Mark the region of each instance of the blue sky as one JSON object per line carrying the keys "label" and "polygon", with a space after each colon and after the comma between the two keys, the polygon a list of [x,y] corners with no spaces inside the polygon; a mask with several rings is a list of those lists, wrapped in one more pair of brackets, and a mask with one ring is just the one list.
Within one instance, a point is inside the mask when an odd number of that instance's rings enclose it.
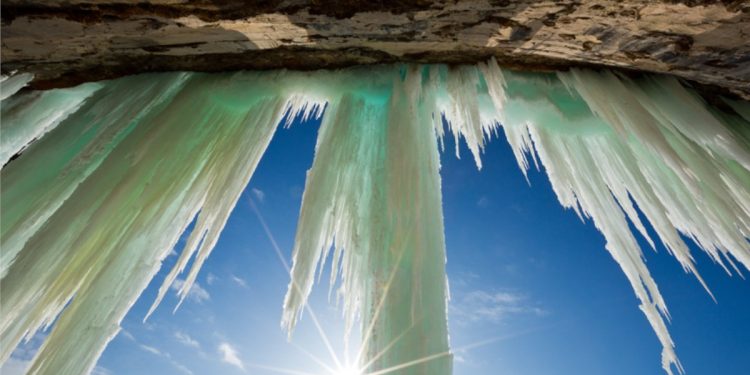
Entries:
{"label": "blue sky", "polygon": [[[573,211],[564,210],[558,203],[543,172],[531,171],[527,185],[502,135],[491,142],[484,155],[484,169],[478,172],[467,149],[462,149],[462,159],[456,159],[450,138],[442,155],[442,180],[451,300],[449,308],[450,340],[455,352],[455,375],[660,374],[660,344],[640,310],[635,296],[622,272],[604,249],[604,240],[590,222],[581,222]],[[94,372],[98,374],[279,374],[270,367],[324,375],[325,371],[312,356],[330,365],[333,361],[307,313],[289,343],[280,326],[281,307],[289,277],[249,202],[253,199],[287,260],[292,247],[306,170],[311,166],[318,123],[313,121],[278,131],[187,300],[174,314],[177,300],[173,292],[146,323],[141,322],[166,272],[177,258],[172,256],[123,322],[123,331],[110,343]],[[670,328],[681,361],[689,375],[742,373],[750,367],[750,281],[726,273],[699,250],[694,250],[699,269],[719,302],[715,304],[693,277],[686,274],[662,246],[653,252],[642,242],[648,263],[673,315]],[[328,284],[323,281],[315,290],[310,302],[338,355],[343,355],[343,323],[335,303],[327,301]],[[30,354],[20,349],[13,360],[24,361]],[[37,337],[28,346],[39,345]]]}

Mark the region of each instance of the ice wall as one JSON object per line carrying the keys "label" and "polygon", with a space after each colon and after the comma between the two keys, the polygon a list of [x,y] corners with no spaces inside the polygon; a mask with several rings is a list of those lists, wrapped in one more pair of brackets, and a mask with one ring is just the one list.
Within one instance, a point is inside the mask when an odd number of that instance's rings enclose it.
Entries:
{"label": "ice wall", "polygon": [[[177,263],[161,288],[154,309],[179,273],[190,269],[180,293],[184,298],[284,115],[319,116],[326,109],[301,208],[293,257],[294,264],[282,322],[290,331],[301,314],[318,269],[329,255],[334,261],[332,279],[341,278],[339,293],[350,325],[358,318],[364,347],[357,364],[367,373],[446,374],[452,372],[445,317],[446,285],[438,152],[446,132],[464,140],[480,169],[482,148],[494,132],[504,131],[523,173],[533,164],[544,168],[562,205],[573,209],[583,218],[591,218],[607,240],[606,248],[624,271],[664,348],[662,365],[667,372],[681,371],[667,327],[668,310],[627,222],[651,243],[660,240],[688,272],[698,275],[684,238],[691,239],[731,274],[750,267],[750,104],[726,99],[729,112],[716,110],[672,77],[644,77],[632,79],[611,73],[575,70],[554,75],[511,73],[490,62],[476,66],[393,66],[363,67],[331,72],[245,72],[230,74],[162,74],[137,76],[47,93],[20,92],[2,101],[0,136],[5,164],[0,173],[0,267],[2,299],[0,306],[0,359],[5,360],[19,341],[55,321],[29,372],[36,374],[81,374],[90,370],[109,340],[118,332],[120,322],[193,218],[197,222]],[[658,238],[650,239],[637,209],[653,228]]]}

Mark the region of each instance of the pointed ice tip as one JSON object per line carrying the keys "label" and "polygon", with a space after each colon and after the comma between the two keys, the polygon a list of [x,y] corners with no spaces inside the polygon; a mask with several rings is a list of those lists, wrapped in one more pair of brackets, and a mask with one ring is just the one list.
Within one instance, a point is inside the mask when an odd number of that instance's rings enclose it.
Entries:
{"label": "pointed ice tip", "polygon": [[299,319],[299,316],[292,316],[290,312],[285,310],[282,314],[282,318],[280,322],[280,326],[282,330],[286,332],[287,340],[291,341],[297,323]]}
{"label": "pointed ice tip", "polygon": [[146,323],[155,310],[156,307],[157,306],[152,304],[147,313],[142,320],[142,323]]}
{"label": "pointed ice tip", "polygon": [[523,176],[528,186],[531,187],[530,179],[529,179],[527,171],[528,170],[522,169],[521,168]]}
{"label": "pointed ice tip", "polygon": [[180,307],[184,301],[185,297],[183,296],[181,296],[178,302],[172,311],[172,314],[176,314],[177,311]]}
{"label": "pointed ice tip", "polygon": [[691,274],[692,272],[695,278],[696,278],[715,304],[718,304],[717,300],[705,281],[699,273],[695,268],[691,266],[688,270]]}

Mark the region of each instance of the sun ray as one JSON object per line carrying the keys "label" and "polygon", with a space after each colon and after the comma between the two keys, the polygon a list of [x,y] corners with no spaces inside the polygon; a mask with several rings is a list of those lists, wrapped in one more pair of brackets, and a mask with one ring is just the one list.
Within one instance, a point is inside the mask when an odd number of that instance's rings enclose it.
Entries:
{"label": "sun ray", "polygon": [[365,364],[361,367],[363,371],[365,370],[381,357],[389,351],[405,334],[415,326],[416,322],[415,320],[409,327],[396,337],[390,342],[378,353],[374,356]]}
{"label": "sun ray", "polygon": [[[509,334],[496,336],[459,347],[453,349],[453,352],[466,351],[479,347],[489,345],[498,342],[522,336],[544,329],[546,327],[537,327]],[[451,352],[448,351],[435,354],[394,366],[365,374],[366,375],[382,375],[390,373],[394,371],[409,367],[446,356],[451,354]],[[365,369],[381,356],[388,350],[406,333],[407,329],[398,336],[392,341],[376,356],[372,360],[362,367],[363,371]]]}
{"label": "sun ray", "polygon": [[[375,324],[377,321],[385,303],[386,298],[389,292],[395,278],[396,272],[405,252],[405,247],[400,246],[401,250],[397,259],[390,273],[389,278],[385,286],[374,315],[368,326],[362,341],[362,343],[355,359],[354,363],[359,363],[360,360],[366,348],[374,330]],[[406,330],[399,336],[403,336]],[[410,328],[414,326],[413,322]],[[379,354],[382,356],[382,352]]]}
{"label": "sun ray", "polygon": [[254,364],[246,364],[247,367],[255,368],[265,370],[286,374],[293,375],[318,375],[316,374],[297,370],[278,367],[258,364]]}
{"label": "sun ray", "polygon": [[[271,243],[273,248],[288,274],[290,270],[289,264],[286,261],[280,248],[262,215],[260,211],[255,204],[253,199],[249,198],[250,205],[260,222],[266,235]],[[305,308],[309,313],[315,327],[337,367],[341,368],[343,367],[331,344],[329,339],[319,322],[315,313],[309,303],[305,302]],[[298,290],[300,289],[296,282],[292,281],[292,285]]]}
{"label": "sun ray", "polygon": [[401,369],[406,368],[437,359],[447,356],[451,355],[451,351],[446,351],[444,352],[438,353],[410,361],[397,365],[388,368],[365,374],[363,375],[382,375],[390,373]]}
{"label": "sun ray", "polygon": [[327,371],[331,373],[335,373],[336,371],[335,369],[327,364],[321,359],[316,356],[300,346],[291,342],[290,344],[299,350],[322,367]]}
{"label": "sun ray", "polygon": [[469,344],[454,348],[453,352],[465,351],[476,348],[492,344],[501,341],[512,339],[530,334],[539,331],[544,330],[552,325],[544,325],[511,333],[500,335],[485,339],[477,341]]}

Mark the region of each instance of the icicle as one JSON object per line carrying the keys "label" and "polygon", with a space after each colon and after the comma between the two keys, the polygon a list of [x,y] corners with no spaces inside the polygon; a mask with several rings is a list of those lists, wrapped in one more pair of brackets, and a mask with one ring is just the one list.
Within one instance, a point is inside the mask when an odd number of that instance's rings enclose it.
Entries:
{"label": "icicle", "polygon": [[[142,76],[112,82],[90,103],[68,118],[64,125],[34,144],[30,156],[19,158],[2,169],[2,193],[0,199],[2,218],[0,244],[3,250],[0,265],[0,276],[5,277],[9,267],[25,243],[70,196],[81,182],[97,169],[101,163],[121,140],[128,135],[140,118],[171,96],[181,86],[184,76],[163,76],[161,80],[153,80],[151,76]],[[11,123],[13,119],[3,119],[4,127],[17,127]]]}
{"label": "icicle", "polygon": [[414,361],[422,361],[409,366],[408,373],[433,374],[451,374],[451,359],[447,343],[445,256],[437,144],[432,125],[433,104],[420,101],[420,70],[410,70],[404,80],[396,78],[391,91],[373,93],[366,90],[348,92],[331,102],[319,135],[315,159],[306,184],[293,255],[292,279],[285,302],[283,325],[291,330],[303,308],[313,283],[316,268],[324,262],[330,248],[334,247],[332,279],[336,277],[340,257],[343,282],[344,309],[349,323],[360,313],[363,342],[357,365],[366,373],[377,373]]}
{"label": "icicle", "polygon": [[18,74],[12,73],[7,76],[0,77],[0,102],[10,97],[27,85],[33,78],[33,74],[28,73],[24,73]]}
{"label": "icicle", "polygon": [[[662,364],[667,373],[672,373],[672,366],[682,373],[664,318],[669,318],[667,306],[645,264],[641,250],[628,227],[627,220],[654,246],[633,205],[637,204],[661,241],[682,265],[684,269],[696,275],[703,286],[708,288],[698,274],[691,254],[680,233],[692,239],[723,267],[726,260],[734,267],[733,258],[750,269],[750,246],[747,239],[750,234],[750,173],[747,162],[750,150],[745,124],[731,125],[741,119],[713,112],[698,98],[683,87],[674,78],[655,77],[634,81],[609,73],[575,70],[557,75],[569,90],[562,91],[558,82],[505,72],[501,82],[503,89],[489,90],[495,102],[507,110],[499,116],[522,171],[529,166],[524,154],[533,150],[544,166],[561,204],[591,218],[607,240],[606,248],[624,271],[641,302],[641,307],[663,345]],[[502,75],[491,62],[486,79]],[[732,103],[742,107],[747,103]]]}
{"label": "icicle", "polygon": [[2,103],[2,123],[0,123],[0,165],[6,164],[11,157],[19,153],[28,145],[55,127],[69,115],[77,110],[85,100],[100,88],[100,84],[93,83],[82,85],[72,89],[62,90],[37,91],[22,95],[13,96]]}
{"label": "icicle", "polygon": [[[284,112],[286,102],[275,93],[247,92],[253,80],[229,76],[171,74],[133,77],[110,82],[78,111],[3,170],[3,228],[13,227],[33,216],[40,222],[17,242],[21,248],[2,279],[3,297],[0,325],[4,360],[22,338],[49,324],[60,314],[29,370],[31,374],[84,374],[90,371],[106,344],[119,331],[119,322],[159,268],[160,262],[174,246],[190,221],[197,215],[196,229],[190,238],[202,237],[193,268],[188,275],[188,286],[213,246],[231,210],[255,168]],[[41,204],[49,212],[39,217],[37,207]],[[192,248],[182,255],[189,258]]]}

